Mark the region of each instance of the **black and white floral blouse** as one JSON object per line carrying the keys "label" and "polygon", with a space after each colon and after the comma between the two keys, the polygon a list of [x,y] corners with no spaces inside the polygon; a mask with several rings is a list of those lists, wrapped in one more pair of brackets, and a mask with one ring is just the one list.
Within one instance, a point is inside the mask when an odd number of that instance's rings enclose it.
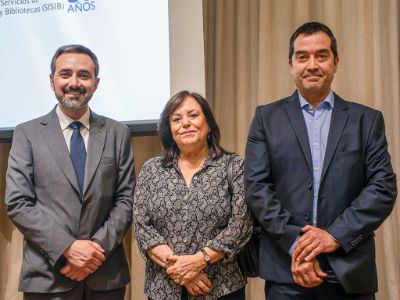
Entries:
{"label": "black and white floral blouse", "polygon": [[[203,296],[191,297],[197,299],[217,299],[224,295],[235,291],[246,285],[246,279],[241,273],[235,259],[236,254],[250,238],[253,227],[251,217],[244,200],[243,160],[235,154],[233,161],[233,195],[231,199],[228,189],[227,172],[227,167],[229,155],[224,155],[217,160],[210,156],[206,159],[203,167],[193,177],[189,187],[179,169],[176,159],[169,167],[163,167],[161,156],[151,159],[145,163],[139,175],[135,191],[134,206],[134,230],[141,252],[146,255],[148,249],[157,245],[166,244],[178,255],[193,254],[206,246],[225,253],[225,258],[207,267],[204,271],[208,276],[213,286],[211,293]],[[180,299],[182,286],[178,285],[167,275],[165,270],[147,258],[146,267],[145,292],[152,299],[167,299],[175,300]]]}

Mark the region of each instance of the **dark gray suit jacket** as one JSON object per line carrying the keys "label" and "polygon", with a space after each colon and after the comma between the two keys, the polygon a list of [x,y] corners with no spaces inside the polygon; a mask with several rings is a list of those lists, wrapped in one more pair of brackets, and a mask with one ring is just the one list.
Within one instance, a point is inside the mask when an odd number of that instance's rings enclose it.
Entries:
{"label": "dark gray suit jacket", "polygon": [[[347,293],[373,293],[377,291],[377,280],[375,260],[374,232],[391,212],[397,195],[396,178],[392,168],[385,135],[383,117],[381,113],[365,106],[346,101],[336,95],[331,121],[318,198],[318,227],[326,229],[340,242],[341,248],[326,257]],[[245,192],[248,205],[262,226],[262,233],[260,251],[260,276],[269,281],[284,283],[292,283],[290,249],[303,226],[311,224],[312,214],[313,191],[312,162],[307,131],[297,92],[289,97],[267,105],[257,107],[248,136],[245,159]]]}
{"label": "dark gray suit jacket", "polygon": [[106,260],[97,271],[85,279],[85,283],[94,290],[109,290],[125,286],[130,280],[128,266],[122,242],[125,234],[131,225],[134,182],[133,171],[133,161],[129,129],[123,124],[91,112],[88,148],[83,194],[81,197],[78,184],[65,140],[61,130],[55,109],[47,115],[17,126],[14,133],[7,174],[7,183],[6,200],[8,215],[24,236],[25,244],[19,287],[19,291],[47,293],[66,291],[78,284],[58,272],[66,263],[63,253],[70,244],[77,239],[96,239],[106,251]]}

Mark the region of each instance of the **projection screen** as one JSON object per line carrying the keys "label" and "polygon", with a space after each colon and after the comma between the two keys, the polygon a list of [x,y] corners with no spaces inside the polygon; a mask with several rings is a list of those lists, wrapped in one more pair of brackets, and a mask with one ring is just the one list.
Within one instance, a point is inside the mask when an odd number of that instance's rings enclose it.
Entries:
{"label": "projection screen", "polygon": [[155,134],[157,121],[165,103],[173,93],[181,89],[193,89],[204,94],[204,62],[201,0],[190,1],[180,0],[123,0],[115,1],[93,0],[0,0],[0,78],[1,102],[4,108],[0,110],[0,141],[11,139],[13,129],[17,124],[40,116],[50,111],[57,102],[49,85],[50,63],[51,57],[59,46],[67,44],[83,44],[95,52],[100,62],[100,84],[89,106],[97,113],[125,122],[130,126],[133,135]]}

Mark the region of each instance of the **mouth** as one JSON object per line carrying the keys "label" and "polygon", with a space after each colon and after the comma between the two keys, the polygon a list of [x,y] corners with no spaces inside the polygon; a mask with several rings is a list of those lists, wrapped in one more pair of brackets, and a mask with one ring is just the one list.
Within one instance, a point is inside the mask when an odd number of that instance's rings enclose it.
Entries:
{"label": "mouth", "polygon": [[78,97],[84,94],[80,93],[66,93],[64,94],[70,96],[74,97]]}
{"label": "mouth", "polygon": [[187,131],[180,133],[180,135],[189,135],[195,133],[195,131]]}
{"label": "mouth", "polygon": [[63,90],[64,94],[69,95],[75,97],[83,95],[87,94],[86,93],[86,89],[82,88],[78,89],[67,89]]}
{"label": "mouth", "polygon": [[84,90],[62,90],[62,93],[56,94],[57,99],[61,105],[69,110],[79,110],[85,107],[90,100],[91,99],[91,95],[86,93],[86,89]]}
{"label": "mouth", "polygon": [[323,77],[320,75],[306,75],[308,76],[304,76],[304,80],[305,79],[308,81],[314,82],[318,81]]}

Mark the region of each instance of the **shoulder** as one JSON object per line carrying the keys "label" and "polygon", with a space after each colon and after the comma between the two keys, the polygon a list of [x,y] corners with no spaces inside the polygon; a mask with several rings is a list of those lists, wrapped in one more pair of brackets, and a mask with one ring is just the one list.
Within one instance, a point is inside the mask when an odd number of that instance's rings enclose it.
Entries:
{"label": "shoulder", "polygon": [[352,101],[348,100],[344,100],[344,99],[335,94],[335,102],[334,106],[339,107],[344,107],[348,109],[351,113],[361,114],[366,115],[375,116],[382,113],[380,111],[365,105]]}
{"label": "shoulder", "polygon": [[91,126],[93,123],[97,123],[104,124],[104,125],[106,128],[111,129],[118,131],[124,132],[125,131],[129,131],[129,129],[127,125],[121,122],[105,116],[99,115],[96,114],[92,112],[91,122]]}
{"label": "shoulder", "polygon": [[54,111],[52,111],[46,115],[21,123],[16,126],[14,130],[14,136],[21,133],[28,138],[36,138],[40,132],[40,129],[44,126],[42,125],[46,125],[52,121],[50,120],[56,116],[56,115]]}
{"label": "shoulder", "polygon": [[235,165],[239,165],[243,163],[243,158],[237,154],[235,153],[231,154],[227,154],[228,159],[231,159],[232,161]]}
{"label": "shoulder", "polygon": [[348,112],[349,120],[358,124],[362,124],[362,127],[366,130],[375,124],[384,124],[384,120],[383,115],[380,111],[365,105],[351,101],[341,99],[340,97],[336,96],[333,110],[337,109],[338,111],[342,110]]}
{"label": "shoulder", "polygon": [[297,91],[296,90],[293,94],[287,97],[276,100],[271,102],[267,104],[257,106],[255,112],[254,118],[257,119],[264,119],[266,120],[271,118],[275,121],[277,121],[281,119],[286,113],[285,114],[286,108],[285,110],[286,105],[292,105],[290,104],[298,105],[300,109],[300,106],[299,99]]}
{"label": "shoulder", "polygon": [[146,161],[143,165],[140,172],[141,176],[158,173],[164,168],[162,165],[162,161],[163,157],[161,156],[157,156]]}
{"label": "shoulder", "polygon": [[51,119],[57,118],[57,116],[54,108],[53,110],[46,114],[41,116],[27,121],[17,125],[16,128],[30,128],[38,126],[41,124],[47,124],[51,122],[53,120]]}
{"label": "shoulder", "polygon": [[[138,175],[135,188],[135,197],[141,198],[140,195],[157,192],[159,184],[163,184],[166,182],[161,179],[163,177],[167,177],[161,164],[161,157],[155,157],[146,161],[140,169],[139,175]],[[150,199],[142,199],[146,201],[150,201]]]}
{"label": "shoulder", "polygon": [[217,158],[217,163],[221,166],[225,168],[228,166],[229,161],[232,161],[233,167],[235,169],[242,168],[244,161],[242,157],[234,153],[225,153],[227,154],[223,154],[218,160]]}
{"label": "shoulder", "polygon": [[18,128],[30,128],[38,125],[42,123],[47,119],[46,116],[43,116],[36,118],[19,124],[15,127]]}
{"label": "shoulder", "polygon": [[284,103],[290,99],[290,97],[286,97],[278,100],[272,101],[271,103],[260,105],[256,107],[256,111],[258,111],[262,113],[267,113],[274,112],[274,111],[282,109],[282,108],[284,105]]}

